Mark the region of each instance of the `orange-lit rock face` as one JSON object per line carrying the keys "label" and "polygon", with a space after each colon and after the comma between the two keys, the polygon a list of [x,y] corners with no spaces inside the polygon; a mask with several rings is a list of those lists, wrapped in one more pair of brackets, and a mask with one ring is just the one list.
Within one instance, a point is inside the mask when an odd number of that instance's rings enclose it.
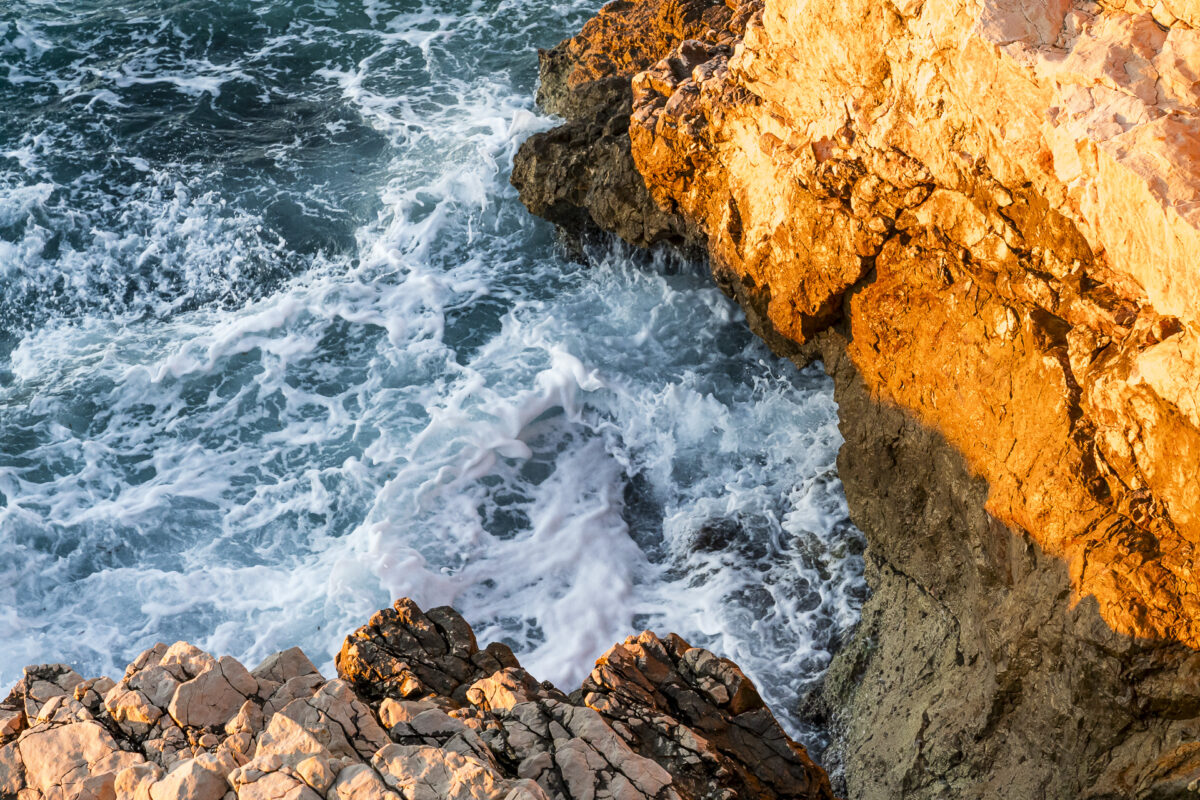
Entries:
{"label": "orange-lit rock face", "polygon": [[[996,517],[1030,532],[1044,549],[1069,561],[1075,591],[1096,596],[1103,618],[1119,632],[1179,640],[1193,645],[1197,640],[1196,586],[1191,580],[1193,546],[1188,529],[1173,522],[1165,505],[1148,490],[1130,490],[1122,478],[1149,479],[1139,474],[1137,462],[1119,463],[1105,452],[1103,421],[1110,418],[1117,428],[1139,424],[1130,414],[1158,415],[1157,427],[1140,432],[1135,441],[1145,457],[1156,444],[1163,459],[1151,467],[1169,475],[1180,461],[1162,450],[1170,437],[1179,443],[1179,457],[1196,459],[1199,451],[1185,444],[1194,429],[1175,420],[1161,399],[1116,377],[1127,365],[1118,358],[1097,376],[1086,375],[1082,389],[1070,367],[1071,339],[1079,333],[1040,309],[1013,302],[979,280],[956,271],[918,245],[888,244],[879,258],[877,279],[851,298],[851,358],[880,396],[915,412],[924,424],[937,429],[967,457],[968,464],[990,483],[988,510]],[[1106,398],[1104,384],[1120,384],[1118,396]],[[1170,479],[1161,482],[1160,497],[1174,488]],[[1184,509],[1195,499],[1180,493]],[[1096,408],[1094,399],[1110,406]]]}
{"label": "orange-lit rock face", "polygon": [[878,400],[896,404],[942,435],[991,486],[987,510],[1069,564],[1075,596],[1095,595],[1103,618],[1118,632],[1200,645],[1200,586],[1192,575],[1193,550],[1200,536],[1200,184],[1200,33],[1187,26],[1192,4],[1151,11],[1081,2],[919,0],[904,2],[769,0],[742,6],[753,13],[740,41],[730,48],[717,32],[681,44],[665,59],[633,79],[632,154],[654,199],[706,233],[716,274],[748,308],[750,321],[771,339],[802,345],[844,315],[849,356]]}

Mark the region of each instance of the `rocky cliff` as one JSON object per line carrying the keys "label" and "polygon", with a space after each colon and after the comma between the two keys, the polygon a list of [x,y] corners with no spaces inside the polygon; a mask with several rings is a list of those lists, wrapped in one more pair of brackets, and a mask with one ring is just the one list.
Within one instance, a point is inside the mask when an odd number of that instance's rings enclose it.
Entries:
{"label": "rocky cliff", "polygon": [[734,664],[672,636],[662,639],[646,632],[608,650],[579,690],[568,696],[526,674],[508,648],[496,642],[480,649],[468,624],[449,607],[424,611],[402,599],[347,638],[337,660],[338,678],[327,681],[298,648],[276,654],[251,671],[230,657],[215,658],[186,643],[156,646],[135,659],[119,682],[106,678],[86,680],[64,665],[31,666],[0,707],[0,797],[25,800],[451,800],[833,800],[827,777],[778,725],[753,686]]}
{"label": "rocky cliff", "polygon": [[728,0],[619,0],[606,6],[576,37],[543,54],[543,104],[568,118],[563,128],[530,138],[518,156],[513,178],[529,208],[565,225],[593,221],[635,243],[686,242],[707,248],[715,279],[744,306],[750,323],[776,350],[802,361],[820,356],[836,382],[845,439],[839,463],[855,522],[869,537],[868,574],[873,592],[858,633],[831,669],[824,701],[836,740],[830,755],[851,797],[1178,797],[1200,772],[1200,583],[1191,575],[1200,521],[1200,9],[1194,0],[1094,3],[1081,0]]}

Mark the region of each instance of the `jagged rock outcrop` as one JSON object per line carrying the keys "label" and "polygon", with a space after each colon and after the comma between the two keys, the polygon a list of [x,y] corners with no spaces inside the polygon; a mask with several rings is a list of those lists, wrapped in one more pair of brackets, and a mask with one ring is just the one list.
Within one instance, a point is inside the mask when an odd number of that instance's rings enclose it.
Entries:
{"label": "jagged rock outcrop", "polygon": [[[1170,3],[1003,0],[730,0],[729,23],[680,39],[657,63],[631,75],[630,154],[659,210],[708,248],[715,279],[745,307],[749,322],[776,350],[803,361],[820,356],[836,381],[845,444],[839,462],[854,520],[869,538],[868,575],[874,593],[854,643],[834,664],[826,697],[850,797],[1175,797],[1200,773],[1200,685],[1191,677],[1200,661],[1200,582],[1192,571],[1200,530],[1200,35],[1200,6],[1186,0]],[[558,52],[637,49],[638,29],[599,39],[586,29]],[[560,64],[542,80],[559,85]],[[635,14],[614,4],[604,14]]]}
{"label": "jagged rock outcrop", "polygon": [[630,151],[629,124],[633,96],[629,77],[662,59],[679,41],[701,35],[706,30],[734,25],[729,8],[709,0],[686,0],[656,4],[618,0],[609,4],[585,26],[583,34],[539,54],[542,78],[537,99],[546,111],[564,116],[568,122],[552,130],[532,136],[523,145],[512,172],[512,181],[529,210],[577,233],[589,220],[634,244],[643,246],[665,241],[681,243],[688,237],[682,219],[657,207],[635,165]]}
{"label": "jagged rock outcrop", "polygon": [[416,800],[832,800],[827,777],[779,727],[750,682],[733,664],[672,636],[663,641],[648,631],[603,655],[583,689],[570,697],[526,674],[507,647],[494,643],[480,650],[469,625],[451,608],[422,610],[404,598],[348,637],[337,660],[339,677],[327,681],[298,648],[273,655],[252,672],[230,657],[215,658],[186,643],[159,645],[136,658],[118,683],[106,678],[84,680],[66,665],[31,666],[0,707],[0,797],[26,800]]}

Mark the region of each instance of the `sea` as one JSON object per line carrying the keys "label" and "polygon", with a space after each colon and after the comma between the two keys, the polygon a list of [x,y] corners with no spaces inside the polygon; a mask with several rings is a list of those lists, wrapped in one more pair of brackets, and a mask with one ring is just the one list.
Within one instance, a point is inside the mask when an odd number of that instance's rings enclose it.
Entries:
{"label": "sea", "polygon": [[771,355],[697,260],[598,240],[579,255],[563,248],[553,226],[526,213],[508,181],[513,155],[523,139],[556,123],[534,106],[538,51],[572,34],[600,7],[596,0],[5,0],[0,6],[0,687],[13,684],[26,664],[64,661],[86,675],[121,675],[127,662],[154,643],[181,640],[252,663],[297,644],[329,675],[343,638],[398,596],[459,609],[483,641],[507,642],[532,674],[571,691],[608,647],[643,629],[676,633],[741,665],[791,733],[818,745],[821,734],[797,710],[856,621],[864,595],[861,533],[852,526],[834,461],[841,441],[831,383],[818,364],[802,369]]}

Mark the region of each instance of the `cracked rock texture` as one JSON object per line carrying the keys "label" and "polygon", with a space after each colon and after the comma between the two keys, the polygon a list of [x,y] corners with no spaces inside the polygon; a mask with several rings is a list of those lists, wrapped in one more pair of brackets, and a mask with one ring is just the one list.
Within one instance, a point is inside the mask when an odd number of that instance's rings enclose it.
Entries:
{"label": "cracked rock texture", "polygon": [[[656,226],[707,248],[715,279],[744,307],[750,325],[778,351],[803,361],[819,356],[835,379],[846,444],[838,460],[854,519],[869,539],[868,577],[874,591],[856,638],[831,669],[824,705],[836,739],[831,752],[851,797],[1177,797],[1200,772],[1200,582],[1193,574],[1200,518],[1200,2],[1043,0],[739,0],[698,6],[671,0],[610,3],[578,36],[543,55],[542,98],[630,85],[629,154],[655,206]],[[648,242],[584,205],[576,215],[640,244]],[[710,27],[651,26],[684,8]],[[551,174],[549,186],[521,186],[522,197],[565,196]],[[534,137],[516,161],[556,156]],[[607,169],[593,152],[584,159],[595,176]],[[576,108],[554,106],[577,126]]]}
{"label": "cracked rock texture", "polygon": [[298,648],[276,654],[251,672],[229,657],[215,658],[188,644],[159,645],[136,658],[118,683],[106,678],[85,680],[64,664],[31,667],[0,707],[0,798],[20,800],[513,800],[832,800],[828,779],[801,747],[787,738],[738,667],[674,636],[662,641],[648,631],[603,655],[583,689],[569,697],[528,675],[503,644],[479,648],[469,625],[451,608],[423,610],[404,598],[348,637],[337,660],[339,677],[327,681]]}

